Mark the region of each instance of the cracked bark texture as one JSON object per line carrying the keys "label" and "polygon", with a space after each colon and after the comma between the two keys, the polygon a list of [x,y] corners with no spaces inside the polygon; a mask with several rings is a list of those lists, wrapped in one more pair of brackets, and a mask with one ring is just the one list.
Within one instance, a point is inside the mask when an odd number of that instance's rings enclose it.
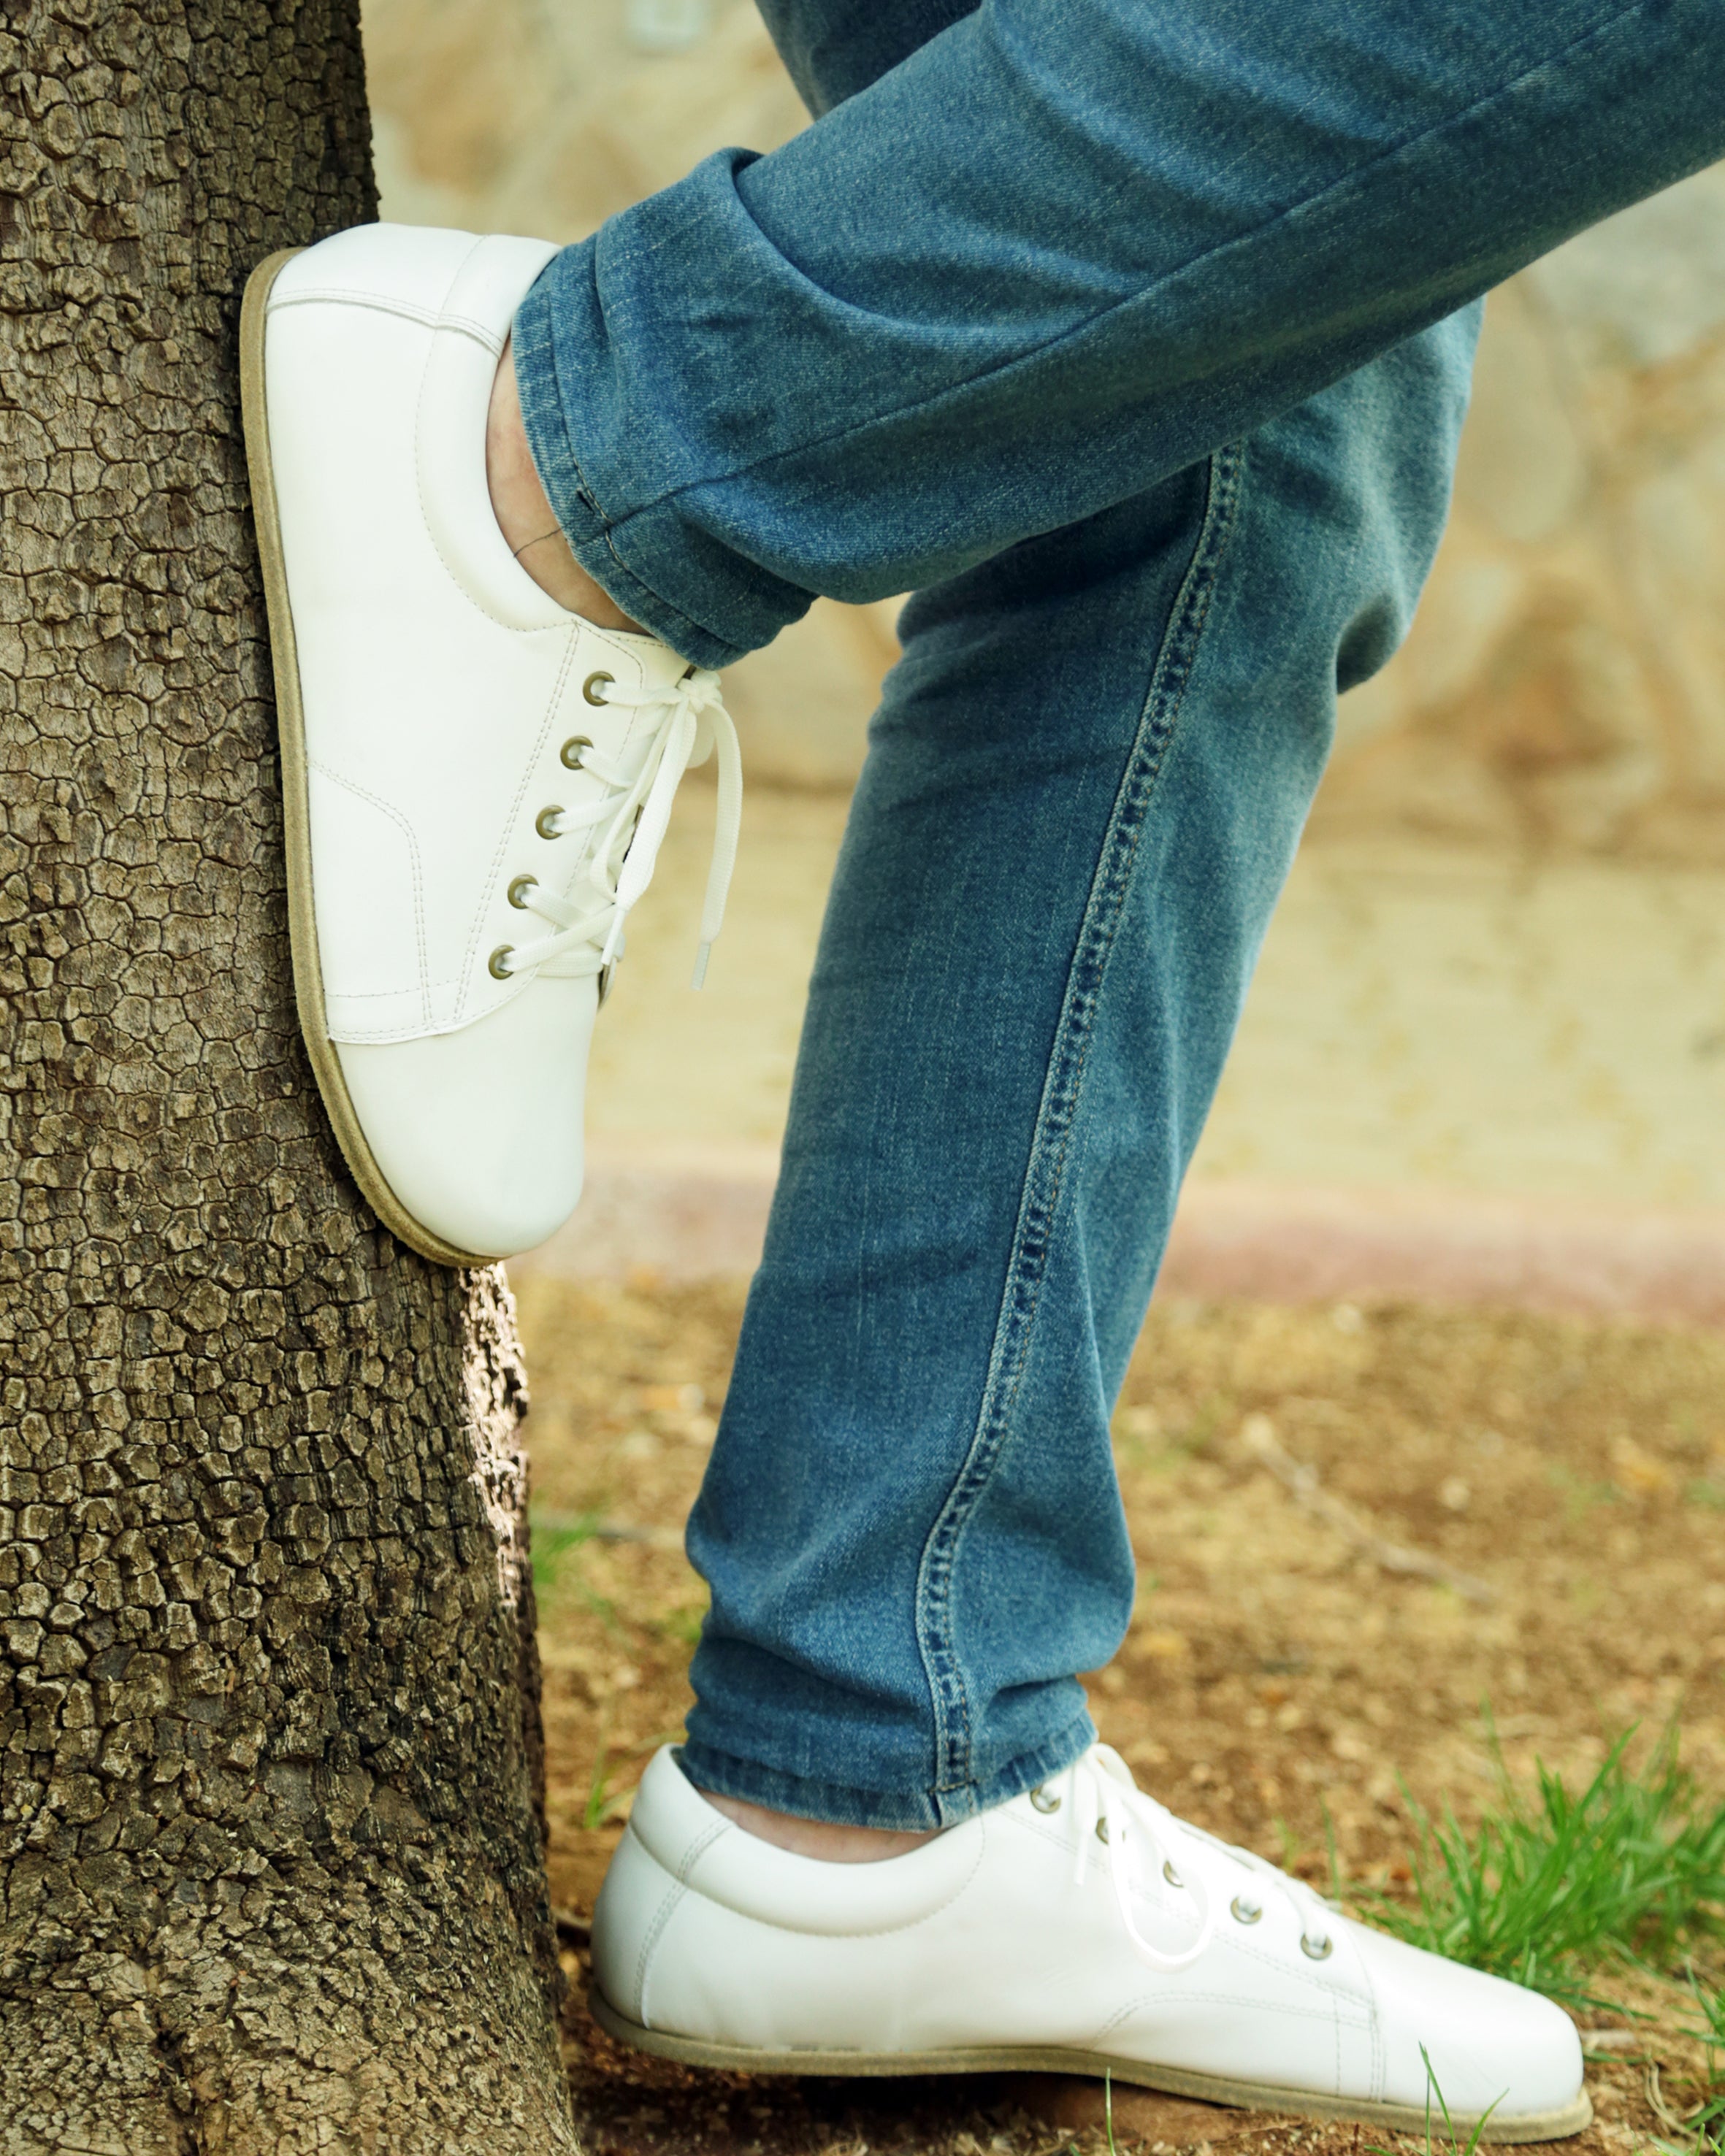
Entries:
{"label": "cracked bark texture", "polygon": [[341,1171],[301,1053],[291,1007],[268,661],[238,429],[235,332],[243,276],[262,254],[375,213],[354,2],[50,0],[0,18],[0,2151],[541,2152],[574,2147],[554,2029],[558,1989],[538,1810],[538,1712],[517,1426],[524,1400],[511,1309],[501,1276],[430,1268],[380,1232]]}

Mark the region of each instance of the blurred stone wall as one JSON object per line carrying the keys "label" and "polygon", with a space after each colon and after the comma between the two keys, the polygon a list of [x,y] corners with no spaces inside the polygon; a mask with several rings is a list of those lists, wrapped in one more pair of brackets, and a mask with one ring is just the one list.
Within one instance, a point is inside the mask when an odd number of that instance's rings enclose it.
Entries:
{"label": "blurred stone wall", "polygon": [[1472,838],[1713,861],[1725,860],[1725,167],[1717,167],[1582,236],[1504,286],[1490,300],[1450,528],[1408,644],[1380,678],[1344,701],[1342,746],[1320,805],[1319,828],[1404,826]]}
{"label": "blurred stone wall", "polygon": [[[1314,819],[1317,832],[1404,829],[1496,844],[1725,860],[1725,167],[1589,233],[1512,282],[1491,304],[1450,533],[1409,644],[1380,679],[1344,701],[1341,745]],[[365,28],[385,215],[571,239],[727,142],[770,149],[803,123],[802,111],[747,0],[365,0]],[[891,605],[858,610],[820,603],[810,618],[735,671],[729,686],[753,778],[790,784],[844,785],[855,773],[877,684],[893,651]],[[643,49],[670,8],[707,25],[683,50]]]}

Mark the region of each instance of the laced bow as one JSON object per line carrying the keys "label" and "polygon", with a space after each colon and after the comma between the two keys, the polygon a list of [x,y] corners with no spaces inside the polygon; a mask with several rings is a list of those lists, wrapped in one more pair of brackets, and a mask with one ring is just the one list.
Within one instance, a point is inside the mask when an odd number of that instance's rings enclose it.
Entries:
{"label": "laced bow", "polygon": [[[1077,1845],[1074,1883],[1081,1885],[1087,1875],[1094,1843],[1104,1844],[1121,1922],[1137,1954],[1151,1968],[1171,1974],[1191,1967],[1208,1948],[1215,1928],[1215,1913],[1208,1891],[1201,1879],[1185,1880],[1172,1863],[1171,1815],[1135,1785],[1125,1763],[1110,1748],[1097,1744],[1069,1770]],[[1133,1907],[1134,1867],[1160,1868],[1171,1882],[1187,1888],[1197,1903],[1200,1926],[1192,1945],[1172,1953],[1157,1946],[1140,1931]]]}
{"label": "laced bow", "polygon": [[676,792],[685,773],[717,752],[718,779],[713,844],[692,986],[703,987],[712,944],[721,927],[737,850],[742,793],[740,757],[734,726],[723,703],[717,673],[692,667],[675,685],[635,697],[611,690],[605,702],[659,714],[641,760],[628,767],[588,746],[581,753],[579,768],[601,781],[606,790],[598,801],[584,808],[558,811],[538,824],[544,835],[555,838],[574,829],[601,827],[584,875],[570,898],[561,898],[530,879],[522,879],[522,905],[552,923],[554,932],[509,950],[501,972],[510,976],[536,968],[559,977],[603,976],[622,953],[626,917],[650,884]]}
{"label": "laced bow", "polygon": [[[1149,1967],[1166,1974],[1178,1973],[1196,1963],[1213,1940],[1218,1913],[1210,1886],[1192,1866],[1192,1876],[1183,1876],[1174,1861],[1175,1834],[1209,1845],[1290,1902],[1302,1922],[1301,1947],[1315,1958],[1326,1958],[1331,1949],[1321,1897],[1264,1861],[1178,1821],[1166,1809],[1137,1788],[1125,1762],[1112,1748],[1097,1743],[1068,1771],[1077,1844],[1074,1883],[1084,1883],[1095,1842],[1104,1845],[1121,1922],[1135,1952]],[[1135,1881],[1158,1870],[1171,1886],[1192,1896],[1199,1921],[1191,1945],[1171,1953],[1146,1938],[1138,1927],[1133,1907]],[[1236,1897],[1232,1912],[1241,1923],[1254,1923],[1263,1912],[1256,1893]],[[1031,1792],[1032,1804],[1046,1810],[1055,1807],[1042,1791]]]}

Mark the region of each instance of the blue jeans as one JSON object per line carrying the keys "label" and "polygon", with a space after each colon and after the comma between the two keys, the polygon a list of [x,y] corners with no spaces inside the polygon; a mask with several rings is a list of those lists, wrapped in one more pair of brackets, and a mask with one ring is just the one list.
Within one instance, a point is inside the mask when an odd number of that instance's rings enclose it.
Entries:
{"label": "blue jeans", "polygon": [[809,1816],[903,1829],[945,1825],[1034,1785],[1093,1741],[1078,1672],[1107,1661],[1129,1620],[1134,1571],[1109,1449],[1109,1417],[1264,931],[1328,751],[1336,695],[1381,665],[1404,631],[1442,526],[1482,290],[1570,233],[1725,150],[1725,8],[1593,0],[991,0],[971,14],[939,0],[772,0],[773,29],[820,123],[768,158],[727,152],[554,261],[515,326],[524,413],[540,475],[580,560],[619,603],[693,659],[718,664],[767,639],[819,593],[862,599],[914,588],[832,893],[796,1075],[780,1183],[689,1552],[712,1587],[684,1763],[702,1786]]}

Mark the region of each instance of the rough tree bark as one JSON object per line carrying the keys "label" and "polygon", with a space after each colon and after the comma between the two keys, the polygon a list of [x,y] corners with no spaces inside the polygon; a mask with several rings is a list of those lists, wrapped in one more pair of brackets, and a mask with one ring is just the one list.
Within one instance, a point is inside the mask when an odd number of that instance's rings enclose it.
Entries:
{"label": "rough tree bark", "polygon": [[234,331],[244,274],[263,254],[374,213],[355,0],[37,0],[9,8],[0,37],[0,2150],[543,2152],[574,2147],[555,2043],[556,1970],[535,1797],[539,1722],[516,1428],[523,1399],[511,1310],[499,1275],[440,1272],[381,1234],[340,1172],[292,1021],[268,665],[238,429]]}

